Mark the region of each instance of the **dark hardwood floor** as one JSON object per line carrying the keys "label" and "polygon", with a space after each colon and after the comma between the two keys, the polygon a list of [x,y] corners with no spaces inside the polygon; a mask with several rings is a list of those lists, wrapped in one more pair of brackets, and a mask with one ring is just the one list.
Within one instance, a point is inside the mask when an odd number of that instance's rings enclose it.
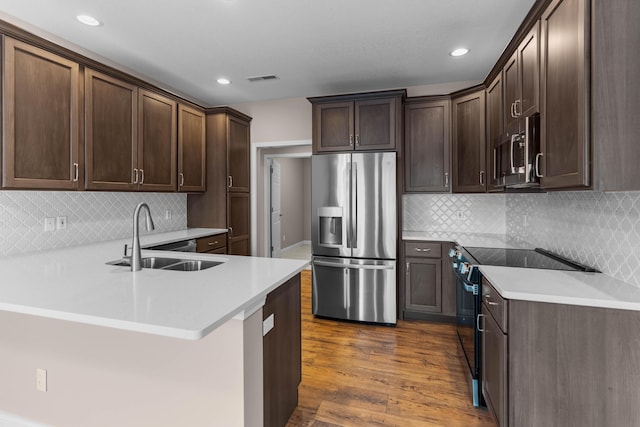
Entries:
{"label": "dark hardwood floor", "polygon": [[413,321],[399,321],[397,327],[373,326],[315,318],[311,313],[311,273],[305,270],[302,275],[302,382],[299,388],[299,404],[286,427],[411,426],[495,426],[487,410],[473,407],[470,394],[470,380],[463,369],[463,362],[453,325]]}

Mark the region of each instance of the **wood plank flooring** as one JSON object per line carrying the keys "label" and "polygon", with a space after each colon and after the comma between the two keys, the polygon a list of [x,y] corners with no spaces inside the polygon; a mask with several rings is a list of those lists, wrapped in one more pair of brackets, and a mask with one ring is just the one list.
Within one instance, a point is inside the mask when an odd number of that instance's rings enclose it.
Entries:
{"label": "wood plank flooring", "polygon": [[487,410],[474,408],[471,402],[470,380],[464,369],[462,357],[453,325],[413,321],[399,321],[397,327],[373,326],[315,318],[311,313],[311,271],[303,271],[302,276],[302,382],[299,388],[299,402],[286,427],[303,426],[307,427],[396,426],[441,426],[454,427],[495,426]]}

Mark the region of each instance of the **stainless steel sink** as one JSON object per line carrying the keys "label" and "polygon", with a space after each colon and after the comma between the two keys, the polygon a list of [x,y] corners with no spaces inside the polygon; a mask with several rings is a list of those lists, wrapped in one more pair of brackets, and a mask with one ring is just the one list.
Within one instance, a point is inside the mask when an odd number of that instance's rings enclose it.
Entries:
{"label": "stainless steel sink", "polygon": [[222,264],[223,262],[216,261],[196,260],[188,260],[172,265],[162,268],[167,270],[182,271],[198,271],[206,269]]}
{"label": "stainless steel sink", "polygon": [[[159,269],[178,271],[201,271],[224,263],[219,261],[197,260],[182,259],[174,258],[152,257],[146,257],[141,259],[141,264],[142,268]],[[130,266],[130,260],[126,258],[107,262],[107,264],[117,266]]]}

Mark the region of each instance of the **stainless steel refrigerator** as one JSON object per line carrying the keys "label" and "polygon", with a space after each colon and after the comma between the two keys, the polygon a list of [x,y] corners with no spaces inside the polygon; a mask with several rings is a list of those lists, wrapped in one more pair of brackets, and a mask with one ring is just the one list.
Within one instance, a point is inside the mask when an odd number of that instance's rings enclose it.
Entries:
{"label": "stainless steel refrigerator", "polygon": [[313,278],[312,309],[314,315],[332,318],[388,324],[396,324],[397,199],[396,194],[396,152],[372,152],[370,153],[322,154],[312,156],[312,262]]}

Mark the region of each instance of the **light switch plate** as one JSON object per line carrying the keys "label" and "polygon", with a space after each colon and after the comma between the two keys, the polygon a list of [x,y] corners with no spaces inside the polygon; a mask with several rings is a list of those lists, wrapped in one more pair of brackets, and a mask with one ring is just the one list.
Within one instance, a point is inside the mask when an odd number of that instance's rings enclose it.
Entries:
{"label": "light switch plate", "polygon": [[45,232],[54,231],[55,229],[55,219],[51,217],[45,217],[44,222],[44,230]]}
{"label": "light switch plate", "polygon": [[270,331],[274,328],[274,314],[270,314],[264,321],[263,319],[263,336],[264,336]]}
{"label": "light switch plate", "polygon": [[36,385],[38,391],[45,392],[47,391],[47,372],[45,369],[37,368],[37,372]]}
{"label": "light switch plate", "polygon": [[59,230],[63,230],[67,228],[67,217],[65,216],[58,216],[56,219],[56,229]]}

